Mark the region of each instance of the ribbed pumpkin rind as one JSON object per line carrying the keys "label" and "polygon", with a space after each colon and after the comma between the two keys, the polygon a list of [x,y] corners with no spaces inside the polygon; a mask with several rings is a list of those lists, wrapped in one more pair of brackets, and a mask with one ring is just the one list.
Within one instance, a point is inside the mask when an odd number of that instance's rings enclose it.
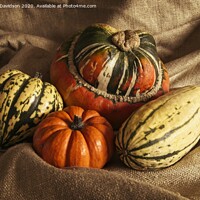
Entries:
{"label": "ribbed pumpkin rind", "polygon": [[61,97],[57,90],[54,86],[49,83],[45,82],[38,78],[32,78],[28,75],[21,72],[17,70],[7,70],[4,74],[0,75],[0,125],[1,129],[0,136],[0,148],[8,147],[28,137],[32,134],[32,129],[49,113],[53,111],[59,110],[63,108],[63,102]]}
{"label": "ribbed pumpkin rind", "polygon": [[[100,116],[98,112],[91,110],[84,110],[80,107],[74,106],[66,106],[63,110],[55,112],[50,113],[37,127],[34,134],[33,139],[33,146],[36,152],[47,162],[57,167],[63,168],[68,167],[83,167],[102,168],[110,159],[113,154],[114,148],[114,133],[112,127],[104,117]],[[77,122],[75,121],[75,117],[79,118],[83,124],[81,127],[77,126]],[[76,127],[71,126],[75,123]]]}
{"label": "ribbed pumpkin rind", "polygon": [[169,93],[162,96],[157,99],[146,104],[128,118],[123,124],[116,137],[116,148],[122,161],[128,166],[132,168],[141,170],[150,169],[155,169],[168,167],[174,164],[189,152],[197,143],[200,137],[200,104],[199,100],[200,90],[200,86],[186,86],[188,87],[179,88]]}

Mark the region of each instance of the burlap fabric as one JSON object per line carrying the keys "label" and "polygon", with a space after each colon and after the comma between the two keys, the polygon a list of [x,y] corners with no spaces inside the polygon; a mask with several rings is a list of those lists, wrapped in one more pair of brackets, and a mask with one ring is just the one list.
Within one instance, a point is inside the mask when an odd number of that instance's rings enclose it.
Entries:
{"label": "burlap fabric", "polygon": [[[19,69],[33,76],[36,71],[43,72],[43,80],[49,81],[49,67],[56,49],[62,41],[68,38],[75,32],[84,28],[88,25],[98,22],[107,23],[121,30],[128,29],[140,29],[148,31],[153,34],[156,40],[159,54],[161,58],[168,68],[171,82],[171,88],[191,84],[200,84],[200,1],[196,0],[168,1],[143,0],[105,1],[101,0],[97,1],[87,1],[87,6],[90,4],[96,5],[96,8],[65,8],[47,9],[37,8],[21,9],[2,8],[2,5],[13,4],[21,5],[27,2],[18,0],[12,1],[1,0],[0,7],[0,73],[10,68]],[[111,199],[122,200],[137,199],[141,200],[146,199],[200,199],[200,148],[199,144],[178,163],[168,168],[162,170],[141,172],[130,169],[120,162],[119,158],[115,154],[109,163],[102,169],[71,168],[65,169],[58,169],[44,162],[33,150],[31,143],[24,143],[15,146],[0,154],[0,199],[29,200],[36,200],[43,199],[47,200],[58,199]],[[53,0],[45,1],[29,1],[27,3],[42,4],[55,4],[55,3],[72,5],[82,4],[86,4],[86,2],[79,0],[73,1],[65,0],[57,2]]]}

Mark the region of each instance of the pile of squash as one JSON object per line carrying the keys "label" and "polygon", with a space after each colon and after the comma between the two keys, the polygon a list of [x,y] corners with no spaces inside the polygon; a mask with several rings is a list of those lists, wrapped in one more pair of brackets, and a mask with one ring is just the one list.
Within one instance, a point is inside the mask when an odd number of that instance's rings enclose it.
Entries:
{"label": "pile of squash", "polygon": [[50,68],[50,77],[51,83],[43,82],[38,72],[34,78],[17,70],[10,70],[0,75],[0,148],[5,149],[32,136],[33,147],[38,154],[48,163],[57,167],[62,168],[75,166],[82,167],[103,168],[111,158],[115,150],[122,161],[129,167],[139,170],[156,169],[168,167],[177,162],[196,145],[200,137],[200,103],[197,98],[200,93],[200,86],[187,86],[169,91],[169,76],[165,66],[158,56],[155,40],[151,34],[138,30],[134,31],[130,30],[120,31],[106,24],[93,24],[61,45],[57,52]]}

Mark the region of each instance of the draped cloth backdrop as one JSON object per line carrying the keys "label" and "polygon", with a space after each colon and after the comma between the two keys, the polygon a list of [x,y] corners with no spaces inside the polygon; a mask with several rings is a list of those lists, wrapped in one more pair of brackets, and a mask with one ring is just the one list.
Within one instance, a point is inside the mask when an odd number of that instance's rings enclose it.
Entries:
{"label": "draped cloth backdrop", "polygon": [[[96,5],[92,8],[47,8],[22,8],[22,5],[33,4],[37,5],[48,4],[62,4],[71,5],[86,4],[86,2],[79,0],[57,0],[30,1],[16,0],[14,1],[2,0],[0,4],[0,72],[1,73],[8,69],[18,69],[33,76],[37,70],[43,74],[43,80],[49,81],[49,70],[52,59],[57,47],[65,40],[78,31],[93,23],[106,23],[120,30],[131,29],[133,30],[138,29],[145,30],[151,33],[155,38],[159,55],[162,60],[165,64],[169,72],[171,88],[194,84],[199,85],[200,81],[200,1],[196,0],[179,0],[175,1],[167,0],[162,1],[158,0],[109,0],[87,1],[87,5]],[[100,199],[141,199],[200,199],[200,148],[199,144],[182,159],[176,164],[168,168],[156,171],[150,171],[142,172],[130,169],[123,164],[115,154],[111,161],[102,169],[75,168],[63,169],[58,169],[44,162],[33,150],[31,143],[23,143],[15,146],[0,154],[0,199],[13,199],[17,200],[26,199],[32,200],[43,199]],[[9,4],[20,5],[21,8],[4,8]]]}

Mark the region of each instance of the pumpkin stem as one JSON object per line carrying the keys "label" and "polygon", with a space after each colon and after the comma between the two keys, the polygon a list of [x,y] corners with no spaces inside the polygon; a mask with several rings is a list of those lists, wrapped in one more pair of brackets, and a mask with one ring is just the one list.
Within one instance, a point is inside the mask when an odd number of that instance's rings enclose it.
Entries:
{"label": "pumpkin stem", "polygon": [[78,130],[82,129],[84,124],[83,125],[82,118],[76,115],[74,115],[74,120],[70,127],[70,128],[74,130]]}
{"label": "pumpkin stem", "polygon": [[135,48],[138,48],[140,44],[140,39],[137,33],[131,30],[124,30],[126,31],[121,31],[116,33],[112,35],[112,41],[114,44],[115,45],[121,50],[126,52],[130,51]]}
{"label": "pumpkin stem", "polygon": [[36,72],[34,77],[37,78],[42,79],[42,74],[40,72]]}

